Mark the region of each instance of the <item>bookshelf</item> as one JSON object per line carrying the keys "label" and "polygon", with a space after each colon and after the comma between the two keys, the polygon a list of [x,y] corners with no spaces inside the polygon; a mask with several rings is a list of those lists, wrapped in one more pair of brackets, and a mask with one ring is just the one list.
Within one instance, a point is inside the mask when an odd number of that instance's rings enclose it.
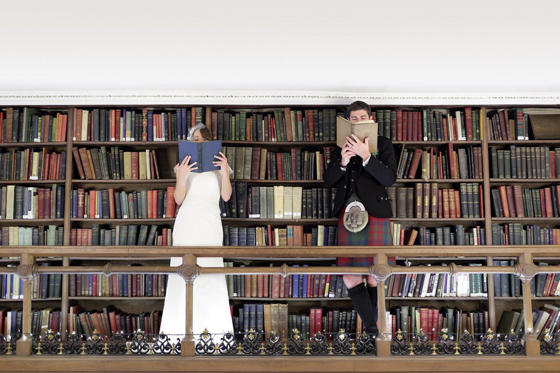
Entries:
{"label": "bookshelf", "polygon": [[[175,184],[172,168],[176,161],[176,141],[173,136],[173,127],[178,134],[177,122],[173,125],[173,114],[183,117],[183,113],[177,114],[184,107],[111,107],[56,107],[16,108],[22,117],[22,126],[29,134],[37,131],[36,139],[46,139],[38,135],[39,127],[37,118],[37,130],[31,126],[33,115],[52,116],[62,123],[66,120],[66,136],[62,141],[3,142],[1,154],[22,154],[29,149],[41,153],[58,155],[53,164],[65,169],[63,178],[12,180],[0,178],[0,186],[5,187],[9,185],[41,188],[64,187],[64,203],[60,218],[44,219],[0,219],[1,228],[17,226],[47,230],[49,226],[55,225],[63,229],[61,235],[53,237],[55,244],[71,245],[72,241],[72,229],[92,230],[97,225],[106,229],[114,229],[118,226],[129,225],[142,225],[155,226],[157,236],[163,237],[163,229],[173,229],[174,217],[124,219],[106,218],[82,218],[72,217],[72,191],[79,189],[86,191],[110,189],[126,193],[145,190],[165,190]],[[436,204],[436,215],[432,214],[432,201],[439,203],[437,194],[429,194],[430,199],[428,216],[417,216],[418,201],[413,198],[412,213],[392,218],[392,223],[401,225],[405,244],[412,229],[427,229],[425,234],[437,237],[439,228],[449,227],[451,232],[457,224],[463,225],[464,231],[473,235],[472,241],[464,243],[466,252],[471,244],[495,244],[498,232],[505,242],[506,231],[494,232],[492,227],[516,224],[518,230],[530,225],[554,229],[560,225],[560,215],[552,208],[552,216],[496,217],[492,190],[500,187],[517,186],[530,189],[540,189],[558,186],[559,177],[553,177],[519,178],[507,177],[494,174],[494,160],[491,149],[506,151],[513,145],[519,148],[538,147],[548,147],[551,151],[560,146],[560,140],[534,140],[527,118],[522,117],[523,127],[519,127],[517,117],[510,117],[506,122],[514,121],[514,128],[529,136],[529,140],[495,140],[501,136],[488,137],[487,125],[492,126],[492,134],[501,123],[500,112],[514,113],[516,107],[479,107],[470,109],[474,140],[456,140],[452,132],[459,112],[460,120],[466,125],[467,117],[464,107],[436,108],[414,108],[407,110],[396,108],[373,109],[385,132],[389,127],[389,134],[393,133],[393,121],[397,132],[394,137],[395,155],[402,158],[404,148],[412,152],[421,151],[417,170],[411,174],[404,172],[394,185],[395,191],[399,188],[421,189],[423,197],[427,185],[431,188],[460,191],[461,186],[466,183],[478,186],[479,217],[445,217],[440,214]],[[332,136],[332,116],[344,109],[340,107],[311,108],[259,107],[252,108],[230,107],[188,107],[185,111],[185,124],[193,123],[193,118],[206,122],[218,137],[221,132],[224,148],[233,150],[232,157],[228,156],[231,165],[237,156],[236,149],[251,149],[251,159],[255,149],[266,149],[268,154],[290,154],[297,152],[320,155],[326,158],[325,150],[336,145]],[[160,177],[142,180],[124,179],[81,179],[72,154],[73,148],[98,149],[102,147],[117,148],[125,152],[150,153],[154,151]],[[447,300],[458,307],[473,310],[481,308],[488,312],[488,325],[495,329],[504,310],[519,307],[520,295],[495,296],[494,275],[487,275],[487,297],[404,297],[386,296],[390,306],[399,307],[405,304],[424,305],[438,307]],[[95,118],[84,120],[83,111],[105,113],[107,120],[113,121],[121,114],[126,129],[127,113],[131,112],[129,130],[141,128],[145,114],[148,121],[149,110],[159,121],[153,119],[152,136],[163,140],[153,141],[126,141],[127,135],[125,130],[123,137],[124,141],[90,141],[96,135],[93,131],[83,138],[84,128],[91,131]],[[279,179],[279,173],[269,175],[267,164],[263,174],[261,166],[254,177],[251,163],[249,174],[235,175],[231,184],[244,184],[247,188],[285,186],[306,189],[321,188],[321,163],[317,158],[313,167],[293,177]],[[289,226],[303,226],[303,233],[310,234],[319,226],[335,227],[338,219],[329,217],[300,219],[254,218],[229,217],[226,208],[223,224],[230,227],[271,227],[271,231]],[[109,296],[97,297],[69,296],[70,286],[68,275],[63,275],[61,285],[61,296],[44,300],[60,304],[62,320],[70,305],[78,303],[92,309],[104,304],[114,304],[118,307],[123,303],[130,301],[130,297],[119,297]],[[278,302],[284,303],[295,310],[304,310],[315,304],[337,304],[350,309],[351,303],[345,298],[308,298],[232,297],[232,304]],[[231,126],[233,117],[240,120],[244,112],[246,118],[258,118],[251,125],[261,120],[262,128],[245,128],[245,140],[226,138],[225,128],[226,122]],[[403,128],[405,123],[404,112],[415,112],[411,123],[417,126],[416,138],[398,135],[399,109]],[[453,164],[455,172],[451,171],[451,163],[444,160],[446,152],[457,152],[462,149],[467,155],[466,166],[474,169],[463,172],[459,160]],[[293,124],[291,138],[295,141],[286,141],[289,133],[274,133],[265,131],[271,128],[272,119],[282,119],[287,123]],[[448,134],[441,133],[439,141],[437,135],[420,139],[424,122],[427,127],[448,124]],[[310,125],[311,116],[314,123],[325,123],[327,130],[324,134],[301,132],[297,125]],[[477,257],[456,258],[457,262],[490,264],[502,258],[481,255]],[[160,309],[163,305],[161,297],[133,297],[135,304],[145,303]],[[69,259],[44,258],[46,262],[56,265],[67,265],[84,259]],[[539,307],[548,301],[559,306],[558,300],[552,297],[536,296],[532,299]],[[439,262],[445,259],[427,260],[420,255],[409,260],[419,263]],[[480,149],[476,151],[477,167],[470,161],[470,149]],[[536,262],[558,263],[555,258],[536,258]],[[300,261],[311,266],[320,264],[321,259]],[[423,161],[433,173],[422,175]],[[74,121],[81,131],[79,136],[74,136]],[[99,257],[97,261],[101,263],[115,258]],[[1,300],[6,304],[20,302],[15,299]],[[333,257],[326,252],[326,262],[333,263]],[[297,255],[293,255],[290,259],[292,263],[298,262]],[[503,245],[505,257],[509,250],[507,245]],[[242,259],[232,258],[233,263],[239,264]],[[513,244],[508,231],[508,244]],[[61,130],[57,130],[57,138],[61,138]],[[231,116],[229,122],[224,119],[227,114]],[[95,249],[90,243],[86,242],[85,246]],[[554,230],[550,235],[558,239]],[[323,116],[322,122],[318,119],[321,112]],[[454,207],[461,210],[460,203]],[[420,244],[418,237],[414,244]],[[399,258],[400,264],[406,258]],[[264,141],[254,141],[257,137]],[[521,231],[516,231],[518,239]],[[241,134],[234,133],[232,138]],[[396,204],[401,202],[395,197]],[[269,259],[272,264],[277,260]]]}

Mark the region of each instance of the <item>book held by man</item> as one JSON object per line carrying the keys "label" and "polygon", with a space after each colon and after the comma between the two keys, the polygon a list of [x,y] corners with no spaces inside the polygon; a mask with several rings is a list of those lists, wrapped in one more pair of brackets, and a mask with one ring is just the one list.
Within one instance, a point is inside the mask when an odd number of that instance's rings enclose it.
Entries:
{"label": "book held by man", "polygon": [[337,146],[343,149],[344,144],[347,140],[346,137],[355,134],[362,142],[367,137],[369,137],[369,149],[371,153],[377,152],[378,148],[377,146],[378,140],[378,124],[372,120],[363,121],[355,123],[354,124],[344,118],[339,116],[337,119]]}
{"label": "book held by man", "polygon": [[222,148],[222,140],[213,141],[197,142],[180,140],[178,141],[179,151],[179,164],[184,160],[186,156],[190,155],[191,159],[189,163],[197,162],[196,167],[199,168],[192,171],[194,172],[201,173],[211,171],[216,171],[220,169],[219,166],[216,166],[212,163],[218,160],[214,156],[219,154]]}

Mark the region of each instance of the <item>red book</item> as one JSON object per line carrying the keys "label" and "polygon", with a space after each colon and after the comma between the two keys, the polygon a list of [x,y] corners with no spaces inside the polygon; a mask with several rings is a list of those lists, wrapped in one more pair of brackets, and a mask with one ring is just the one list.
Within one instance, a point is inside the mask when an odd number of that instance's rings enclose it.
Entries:
{"label": "red book", "polygon": [[175,187],[167,187],[167,193],[166,208],[166,212],[165,214],[166,218],[170,218],[175,217],[176,203],[174,197],[174,195]]}
{"label": "red book", "polygon": [[290,152],[291,154],[291,174],[292,180],[296,180],[297,179],[297,175],[296,170],[297,170],[296,161],[296,149],[292,148]]}
{"label": "red book", "polygon": [[[405,111],[403,112],[402,113],[402,132],[401,136],[404,141],[410,141],[412,131],[412,127],[411,123],[409,126],[409,112]],[[398,127],[398,123],[397,121],[397,125]],[[410,130],[410,134],[409,136],[409,132]],[[411,119],[411,114],[410,117]]]}
{"label": "red book", "polygon": [[315,311],[315,318],[316,322],[315,327],[315,333],[319,333],[323,331],[322,322],[323,317],[322,312],[322,308],[317,308]]}
{"label": "red book", "polygon": [[287,141],[293,141],[293,137],[292,126],[290,108],[284,108],[284,121],[286,128],[286,137]]}
{"label": "red book", "polygon": [[402,109],[397,109],[396,112],[396,140],[398,141],[402,141],[403,137],[403,113]]}
{"label": "red book", "polygon": [[309,324],[310,330],[310,336],[313,337],[316,333],[316,310],[315,308],[311,308],[310,311],[310,326]]}
{"label": "red book", "polygon": [[309,123],[308,130],[309,128],[309,141],[315,141],[314,132],[315,125],[314,120],[313,110],[308,110],[306,115],[308,119]]}
{"label": "red book", "polygon": [[[153,191],[149,190],[147,192],[147,217],[148,219],[152,219],[153,213],[152,209],[153,207],[153,199],[152,192]],[[156,210],[157,212],[157,209]]]}
{"label": "red book", "polygon": [[158,208],[158,203],[157,190],[152,190],[152,219],[156,219],[158,218],[157,214]]}
{"label": "red book", "polygon": [[[98,193],[94,190],[93,190],[89,192],[89,207],[88,218],[92,219],[97,217],[96,216],[96,210]],[[87,204],[86,205],[86,200],[84,198],[84,215],[86,211],[85,211]]]}
{"label": "red book", "polygon": [[418,148],[419,149],[415,149],[413,156],[412,161],[409,172],[407,176],[410,179],[414,179],[416,174],[417,169],[419,164],[422,153],[422,149]]}
{"label": "red book", "polygon": [[111,219],[115,219],[116,218],[115,205],[115,200],[114,189],[110,188],[108,189],[109,205],[109,216]]}
{"label": "red book", "polygon": [[277,179],[279,180],[283,180],[283,169],[282,154],[284,153],[276,153],[277,171]]}
{"label": "red book", "polygon": [[550,163],[549,161],[550,167],[550,178],[554,179],[557,178],[556,171],[556,160],[555,151],[549,151],[549,155]]}
{"label": "red book", "polygon": [[551,189],[550,187],[546,187],[544,190],[545,197],[546,213],[546,217],[554,217],[554,213],[552,204]]}
{"label": "red book", "polygon": [[472,108],[470,107],[466,107],[465,110],[465,119],[466,139],[467,141],[471,141],[473,140],[473,136],[472,115]]}

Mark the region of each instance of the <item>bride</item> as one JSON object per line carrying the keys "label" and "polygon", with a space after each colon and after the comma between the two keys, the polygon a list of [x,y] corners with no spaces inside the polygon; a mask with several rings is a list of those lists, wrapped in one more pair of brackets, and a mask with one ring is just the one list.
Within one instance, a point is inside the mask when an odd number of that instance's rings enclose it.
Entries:
{"label": "bride", "polygon": [[[225,202],[230,199],[232,192],[230,177],[231,170],[224,155],[221,151],[214,164],[221,170],[200,173],[192,172],[197,169],[196,163],[189,164],[190,156],[186,157],[183,161],[176,165],[176,183],[174,195],[175,200],[180,207],[173,229],[173,246],[223,246],[223,234],[219,206],[220,196]],[[193,313],[193,334],[198,335],[206,329],[214,335],[233,331],[226,280],[223,274],[205,274],[196,278],[194,282]],[[168,281],[160,331],[171,337],[175,335],[182,336],[185,332],[186,306],[186,283],[178,274],[170,274]],[[211,141],[212,137],[209,129],[200,123],[189,130],[188,140],[197,142]],[[223,267],[223,258],[217,257],[199,258],[196,263],[202,267]],[[170,266],[178,266],[182,264],[182,257],[172,257]]]}

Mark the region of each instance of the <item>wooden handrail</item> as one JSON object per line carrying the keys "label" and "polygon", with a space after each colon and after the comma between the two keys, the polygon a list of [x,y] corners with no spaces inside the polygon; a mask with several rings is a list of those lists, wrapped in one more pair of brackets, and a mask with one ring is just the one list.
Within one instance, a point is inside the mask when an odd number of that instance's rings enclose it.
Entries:
{"label": "wooden handrail", "polygon": [[[186,281],[187,293],[192,295],[193,283],[198,275],[211,274],[273,274],[287,276],[294,274],[358,274],[375,276],[382,285],[390,274],[419,273],[439,273],[504,274],[511,273],[522,278],[524,292],[523,299],[524,314],[528,318],[532,313],[532,308],[529,282],[538,273],[560,273],[560,265],[546,266],[535,266],[534,261],[541,257],[560,258],[560,246],[537,246],[365,246],[333,247],[190,247],[168,246],[164,247],[142,246],[48,246],[3,247],[0,252],[3,257],[21,257],[20,266],[0,267],[1,274],[17,273],[22,276],[26,290],[24,294],[24,335],[30,335],[31,303],[30,279],[41,274],[66,274],[97,273],[106,275],[119,274],[180,274]],[[214,257],[259,258],[292,258],[351,257],[375,257],[378,264],[368,267],[344,267],[324,266],[294,267],[284,264],[280,266],[230,267],[195,267],[195,257]],[[69,265],[70,258],[93,259],[104,256],[104,262],[113,258],[147,258],[183,257],[184,264],[181,268],[164,265],[132,266],[110,263],[103,265]],[[457,258],[459,263],[451,263],[446,266],[389,266],[386,260],[389,256],[434,258],[438,257]],[[488,258],[495,257],[516,257],[517,266],[478,266],[460,265],[461,261],[480,256]],[[192,297],[187,295],[186,304],[187,311],[186,336],[182,343],[183,356],[194,356],[194,340],[192,336]],[[532,323],[528,322],[525,326],[527,337],[525,341],[528,355],[539,355],[538,342],[533,334]],[[381,332],[386,331],[386,303],[383,290],[380,285],[378,292],[379,328]],[[63,266],[36,266],[35,259],[44,257],[63,258]],[[390,355],[390,342],[383,333],[377,340],[378,354]],[[18,354],[31,355],[30,338],[18,342]],[[64,318],[67,311],[62,309]],[[493,262],[487,258],[488,265]]]}

